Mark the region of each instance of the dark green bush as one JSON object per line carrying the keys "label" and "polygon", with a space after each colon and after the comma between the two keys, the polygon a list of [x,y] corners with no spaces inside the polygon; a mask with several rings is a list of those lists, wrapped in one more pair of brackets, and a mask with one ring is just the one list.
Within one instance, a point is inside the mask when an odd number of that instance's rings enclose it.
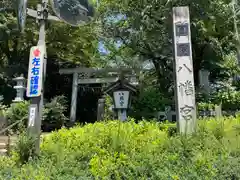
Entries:
{"label": "dark green bush", "polygon": [[[48,103],[46,103],[44,108],[43,115],[43,120],[42,124],[43,126],[43,130],[49,131],[57,129],[59,129],[66,123],[68,119],[64,114],[66,112],[67,108],[67,102],[65,97],[63,96],[56,96]],[[23,119],[22,123],[19,123],[11,129],[15,132],[25,130],[27,126],[28,118],[29,102],[27,101],[23,101],[25,102],[15,103],[11,104],[11,105],[6,111],[6,116],[8,120],[9,125],[14,123],[22,119]]]}
{"label": "dark green bush", "polygon": [[236,111],[240,110],[240,103],[239,105],[240,97],[240,91],[235,90],[235,88],[234,87],[230,87],[226,88],[227,87],[223,87],[219,90],[211,93],[211,95],[204,99],[204,98],[198,100],[198,110],[209,110],[214,109],[214,105],[217,104],[221,104],[222,108],[222,110],[227,111]]}
{"label": "dark green bush", "polygon": [[0,117],[2,117],[6,116],[6,113],[7,107],[0,102]]}
{"label": "dark green bush", "polygon": [[159,89],[151,87],[147,87],[140,91],[140,92],[137,97],[135,97],[132,101],[132,107],[129,113],[131,117],[133,117],[137,119],[141,119],[143,118],[147,119],[151,119],[155,117],[155,113],[159,111],[164,111],[166,106],[170,106],[174,103],[172,98],[169,98],[165,96],[159,90]]}
{"label": "dark green bush", "polygon": [[45,104],[45,106],[43,116],[43,128],[48,131],[54,130],[56,129],[60,129],[68,119],[64,114],[66,112],[67,108],[67,101],[65,97],[63,96],[55,96],[51,101],[51,102]]}
{"label": "dark green bush", "polygon": [[14,152],[17,153],[18,157],[18,162],[22,164],[24,164],[29,161],[30,158],[34,158],[35,156],[34,148],[35,144],[35,138],[33,137],[28,136],[27,133],[23,133],[19,135],[18,138],[17,143],[16,141]]}
{"label": "dark green bush", "polygon": [[13,131],[16,132],[20,130],[21,132],[26,127],[28,119],[28,113],[29,103],[28,101],[24,101],[19,103],[14,103],[8,108],[6,112],[6,116],[8,121],[9,126],[10,125],[14,123],[23,119],[24,120],[20,123],[19,123],[12,128]]}
{"label": "dark green bush", "polygon": [[111,97],[112,96],[106,95],[105,98],[105,106],[104,110],[105,108],[104,117],[105,120],[109,120],[114,119],[115,114],[113,110],[111,110],[111,109],[113,105],[113,101]]}
{"label": "dark green bush", "polygon": [[240,158],[239,156],[237,157],[230,157],[226,159],[220,159],[216,164],[217,170],[217,174],[215,178],[217,180],[222,180],[220,179],[229,180],[239,180],[240,178]]}

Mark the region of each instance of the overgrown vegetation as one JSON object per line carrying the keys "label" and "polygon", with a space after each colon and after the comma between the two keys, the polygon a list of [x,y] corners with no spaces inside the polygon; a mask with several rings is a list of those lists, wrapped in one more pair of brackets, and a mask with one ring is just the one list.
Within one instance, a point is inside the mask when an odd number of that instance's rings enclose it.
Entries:
{"label": "overgrown vegetation", "polygon": [[[177,6],[189,6],[190,11],[193,64],[195,81],[195,89],[200,89],[198,71],[203,69],[211,71],[210,78],[211,84],[216,84],[218,80],[223,84],[229,83],[231,87],[235,87],[238,94],[230,97],[226,94],[215,99],[219,104],[223,97],[222,108],[234,109],[239,108],[239,81],[235,81],[233,77],[238,76],[240,71],[237,62],[236,52],[238,43],[235,34],[232,4],[228,1],[224,0],[207,0],[203,1],[199,0],[165,0],[145,1],[133,0],[129,1],[115,0],[101,0],[97,15],[92,22],[80,27],[71,27],[66,23],[47,22],[47,37],[46,35],[48,60],[47,67],[47,76],[45,85],[44,96],[48,102],[54,97],[60,94],[64,94],[67,97],[70,92],[72,87],[71,76],[59,75],[59,69],[64,68],[71,68],[80,66],[85,67],[114,67],[126,66],[131,68],[136,72],[141,88],[139,98],[133,103],[134,107],[133,114],[137,118],[141,119],[140,115],[148,118],[152,116],[153,111],[164,110],[164,106],[168,105],[173,106],[173,69],[172,34],[172,7]],[[14,83],[12,78],[23,74],[27,77],[29,54],[29,48],[37,44],[38,36],[38,27],[34,19],[28,17],[24,33],[20,34],[17,28],[17,20],[16,13],[7,9],[13,7],[14,0],[5,0],[0,3],[1,8],[0,15],[0,94],[3,95],[3,104],[10,105],[16,93],[13,89]],[[29,8],[35,8],[38,2],[33,0],[27,4]],[[82,117],[77,113],[78,119],[83,122],[89,121],[88,117]],[[143,67],[147,67],[148,71],[138,73]],[[238,28],[239,26],[239,12],[236,17]],[[88,102],[92,105],[89,110],[95,107],[95,102]],[[239,2],[236,2],[236,11],[239,11]],[[78,112],[86,107],[78,106]]]}
{"label": "overgrown vegetation", "polygon": [[[239,21],[239,12],[235,18],[237,26],[234,27],[232,5],[230,1],[222,0],[164,0],[146,1],[132,0],[128,1],[116,0],[101,0],[101,4],[98,9],[99,16],[87,25],[79,27],[71,27],[65,23],[48,22],[46,39],[48,59],[44,96],[47,100],[43,115],[43,129],[48,130],[58,129],[64,125],[68,119],[66,117],[67,103],[65,98],[59,94],[69,95],[73,84],[68,76],[59,75],[59,68],[88,67],[118,67],[123,66],[132,68],[138,76],[140,93],[133,103],[133,113],[135,120],[125,123],[114,121],[108,121],[100,122],[70,129],[62,129],[53,133],[42,142],[41,155],[39,159],[30,158],[34,155],[32,150],[33,140],[28,138],[25,134],[21,134],[11,157],[0,157],[0,179],[35,179],[39,180],[92,179],[144,179],[185,179],[189,180],[240,179],[240,121],[239,116],[219,121],[205,119],[199,122],[197,133],[190,136],[181,136],[176,133],[176,129],[173,124],[162,124],[152,121],[145,121],[135,122],[142,118],[151,119],[156,111],[164,110],[166,105],[173,106],[173,64],[172,39],[172,6],[189,6],[190,16],[193,67],[198,106],[199,110],[212,110],[215,104],[221,104],[224,110],[236,111],[240,109],[240,83],[236,79],[240,71],[237,61],[236,53],[239,48],[239,40],[235,35]],[[6,116],[10,124],[24,118],[23,122],[14,127],[13,132],[25,131],[27,120],[29,102],[24,102],[17,104],[11,104],[12,100],[15,95],[14,86],[12,78],[22,73],[27,77],[29,54],[29,49],[38,42],[38,29],[34,19],[28,18],[24,34],[20,34],[17,28],[17,22],[16,13],[9,9],[14,5],[12,0],[0,2],[0,33],[0,93],[3,97],[3,103],[9,107],[0,105],[0,116]],[[210,71],[211,92],[207,95],[199,90],[201,86],[198,80],[198,72],[203,69]],[[112,102],[109,96],[106,100],[106,120],[113,119],[114,115],[109,108]],[[36,7],[38,1],[32,1],[27,5],[32,8]],[[88,103],[94,105],[88,109],[83,105],[84,111],[92,110],[95,106],[94,101]],[[90,119],[80,117],[84,123]],[[147,71],[142,71],[145,66],[149,67]],[[236,12],[240,6],[236,3]]]}
{"label": "overgrown vegetation", "polygon": [[[45,131],[49,131],[57,129],[59,129],[66,123],[67,123],[68,119],[65,115],[67,108],[67,102],[65,97],[63,96],[56,96],[49,102],[45,104],[44,108],[43,115],[42,129]],[[14,133],[19,132],[21,132],[25,130],[27,126],[28,118],[29,105],[29,101],[25,101],[18,103],[14,103],[9,107],[4,106],[4,108],[0,109],[0,111],[4,112],[4,116],[6,116],[9,125],[10,125],[18,121],[22,121],[21,122],[17,124],[11,129]]]}
{"label": "overgrown vegetation", "polygon": [[11,157],[1,157],[0,166],[0,175],[1,179],[29,179],[48,180],[52,179],[56,180],[71,179],[138,179],[186,179],[190,180],[221,179],[240,179],[240,132],[238,127],[240,126],[240,119],[229,118],[224,120],[218,121],[211,119],[200,120],[197,133],[191,136],[180,136],[174,133],[171,136],[168,129],[174,125],[155,122],[149,122],[143,121],[136,124],[133,119],[125,123],[117,121],[98,122],[93,124],[88,124],[83,127],[75,127],[69,130],[63,129],[52,133],[43,140],[41,147],[41,158],[37,160],[31,160],[25,164],[19,165],[15,154]]}
{"label": "overgrown vegetation", "polygon": [[14,152],[16,163],[24,164],[28,162],[30,159],[31,158],[35,158],[36,156],[36,155],[34,151],[35,142],[35,138],[30,136],[25,132],[24,132],[18,136],[18,140],[15,145]]}
{"label": "overgrown vegetation", "polygon": [[49,131],[57,129],[60,129],[68,120],[68,119],[65,115],[65,114],[67,110],[67,102],[66,97],[62,96],[55,96],[48,104],[47,102],[44,108],[43,119],[43,128],[45,131]]}
{"label": "overgrown vegetation", "polygon": [[9,108],[6,109],[6,116],[8,123],[8,125],[10,125],[18,121],[22,121],[21,122],[17,124],[11,129],[13,132],[22,131],[26,128],[28,119],[29,102],[27,101],[26,101],[19,103],[15,103],[11,104]]}

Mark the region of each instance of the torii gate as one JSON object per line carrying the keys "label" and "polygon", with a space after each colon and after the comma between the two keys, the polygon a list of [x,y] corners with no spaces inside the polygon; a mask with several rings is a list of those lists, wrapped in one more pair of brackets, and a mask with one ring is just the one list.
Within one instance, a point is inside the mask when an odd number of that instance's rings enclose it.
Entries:
{"label": "torii gate", "polygon": [[[134,74],[133,70],[134,69],[122,67],[124,68],[90,68],[80,67],[76,68],[60,69],[59,72],[61,74],[73,74],[72,91],[71,101],[70,120],[71,123],[74,124],[76,120],[76,109],[77,105],[78,85],[81,84],[92,84],[109,83],[113,83],[119,80],[120,76],[124,75],[124,77],[128,79],[131,83],[132,84],[136,84],[136,80],[135,79],[135,83],[133,78],[136,77],[135,72]],[[100,100],[99,103],[104,103],[104,100]],[[94,78],[91,76],[101,76],[98,78],[94,77]],[[103,79],[102,76],[106,76]]]}

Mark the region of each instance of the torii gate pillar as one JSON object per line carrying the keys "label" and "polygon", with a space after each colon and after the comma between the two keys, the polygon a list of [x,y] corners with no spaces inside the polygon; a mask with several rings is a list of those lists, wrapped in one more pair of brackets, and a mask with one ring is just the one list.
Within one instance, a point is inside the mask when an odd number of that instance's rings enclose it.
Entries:
{"label": "torii gate pillar", "polygon": [[76,119],[76,113],[77,103],[78,87],[78,73],[74,72],[76,73],[73,73],[72,91],[71,105],[70,116],[70,123],[73,124],[75,123]]}

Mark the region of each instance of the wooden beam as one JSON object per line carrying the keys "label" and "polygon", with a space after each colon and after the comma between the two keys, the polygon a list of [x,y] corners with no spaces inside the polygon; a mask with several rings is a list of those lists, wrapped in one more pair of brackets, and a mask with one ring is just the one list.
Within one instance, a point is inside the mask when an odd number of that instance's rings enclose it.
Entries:
{"label": "wooden beam", "polygon": [[78,84],[91,84],[106,83],[111,83],[115,82],[120,78],[116,77],[109,77],[107,78],[92,78],[82,79],[78,79]]}
{"label": "wooden beam", "polygon": [[[37,12],[36,10],[30,9],[28,7],[27,12],[27,14],[32,17],[37,18],[38,17]],[[58,16],[53,16],[49,14],[48,16],[48,20],[56,21],[60,21],[62,20],[57,17]]]}
{"label": "wooden beam", "polygon": [[130,72],[134,71],[130,68],[92,68],[78,67],[80,68],[76,68],[60,69],[59,72],[61,74],[67,74],[80,73],[84,72],[82,73],[96,73],[111,72]]}
{"label": "wooden beam", "polygon": [[[119,77],[109,77],[105,78],[92,78],[82,79],[78,79],[78,84],[91,84],[106,83],[113,83],[117,81],[118,79],[119,81]],[[133,81],[135,82],[130,82],[131,85],[138,85],[138,82],[136,81],[137,82]]]}

